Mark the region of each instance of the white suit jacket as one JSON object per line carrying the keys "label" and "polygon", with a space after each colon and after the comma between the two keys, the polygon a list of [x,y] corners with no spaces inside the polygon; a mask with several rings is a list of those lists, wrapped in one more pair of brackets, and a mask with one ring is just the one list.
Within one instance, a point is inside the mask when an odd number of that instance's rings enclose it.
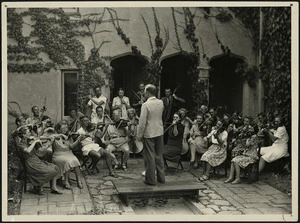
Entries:
{"label": "white suit jacket", "polygon": [[137,136],[140,137],[148,138],[152,138],[163,135],[163,127],[162,116],[164,107],[163,102],[163,101],[158,99],[155,97],[150,97],[146,102],[142,104],[141,111],[138,128],[137,131]]}

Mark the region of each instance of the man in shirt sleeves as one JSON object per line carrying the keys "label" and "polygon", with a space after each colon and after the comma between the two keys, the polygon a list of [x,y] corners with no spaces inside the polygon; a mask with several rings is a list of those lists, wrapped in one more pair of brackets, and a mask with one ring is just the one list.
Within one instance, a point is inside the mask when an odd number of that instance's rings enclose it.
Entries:
{"label": "man in shirt sleeves", "polygon": [[93,116],[97,116],[96,112],[96,108],[99,106],[102,106],[104,112],[107,108],[107,99],[106,97],[102,95],[101,88],[102,87],[95,87],[94,92],[95,90],[95,97],[90,97],[89,99],[88,106],[92,108],[91,118]]}
{"label": "man in shirt sleeves", "polygon": [[146,171],[144,183],[148,185],[156,185],[155,176],[155,169],[157,172],[157,181],[160,183],[165,183],[165,179],[163,159],[163,130],[162,115],[164,107],[163,102],[155,97],[157,89],[154,85],[148,84],[145,88],[145,96],[146,102],[142,105],[140,118],[137,133],[137,138],[140,142],[143,137],[144,151],[144,159]]}

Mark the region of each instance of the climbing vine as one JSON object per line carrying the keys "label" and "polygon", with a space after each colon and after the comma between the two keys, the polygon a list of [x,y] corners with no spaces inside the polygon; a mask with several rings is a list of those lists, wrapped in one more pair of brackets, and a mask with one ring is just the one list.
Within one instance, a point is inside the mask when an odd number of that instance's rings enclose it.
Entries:
{"label": "climbing vine", "polygon": [[192,100],[193,104],[192,106],[193,110],[191,111],[194,116],[197,114],[197,111],[199,107],[203,104],[208,104],[208,98],[206,93],[205,90],[208,89],[208,85],[207,81],[201,80],[199,82],[199,75],[200,69],[198,68],[200,64],[200,52],[198,44],[199,41],[195,33],[196,28],[194,22],[194,16],[191,12],[189,8],[183,8],[185,19],[185,25],[184,33],[186,34],[186,38],[191,42],[191,47],[192,45],[193,52],[188,52],[184,51],[182,52],[184,56],[188,58],[191,62],[191,65],[187,72],[187,76],[189,74],[192,85]]}
{"label": "climbing vine", "polygon": [[[291,7],[266,7],[261,8],[263,17],[262,19],[263,23],[263,27],[262,38],[260,42],[261,52],[262,52],[259,76],[263,83],[264,89],[266,111],[273,111],[276,109],[280,110],[289,130],[290,129],[291,123]],[[254,42],[256,46],[259,46],[259,25],[260,17],[259,8],[229,8],[234,12],[236,17],[240,19],[245,25],[248,28],[252,31],[254,38]]]}
{"label": "climbing vine", "polygon": [[[111,85],[111,70],[106,62],[108,58],[100,57],[99,51],[102,46],[110,41],[104,41],[97,47],[94,40],[94,35],[100,32],[109,32],[106,30],[96,31],[96,26],[101,24],[104,12],[99,14],[101,19],[86,17],[82,17],[82,19],[73,21],[62,9],[40,8],[31,8],[18,14],[15,9],[8,9],[8,10],[8,37],[15,39],[18,45],[8,45],[8,72],[29,73],[39,73],[48,72],[52,69],[57,69],[61,66],[70,66],[72,60],[81,72],[78,84],[78,102],[77,106],[82,112],[84,108],[85,96],[89,95],[89,89],[93,87],[97,82],[97,85],[104,85],[105,83],[101,73],[105,73]],[[94,46],[91,51],[91,55],[85,61],[85,49],[82,43],[76,37],[78,36],[87,36],[91,38]],[[23,26],[30,26],[31,31],[28,36],[23,36]],[[51,61],[45,62],[39,53],[46,53]],[[30,15],[31,24],[26,23],[22,18]],[[83,27],[88,30],[77,30]]]}

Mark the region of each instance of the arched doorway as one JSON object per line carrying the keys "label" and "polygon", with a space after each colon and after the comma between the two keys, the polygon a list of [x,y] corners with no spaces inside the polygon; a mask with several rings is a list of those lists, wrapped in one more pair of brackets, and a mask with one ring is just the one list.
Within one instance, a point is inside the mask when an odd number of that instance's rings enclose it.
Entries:
{"label": "arched doorway", "polygon": [[192,92],[190,76],[186,73],[192,64],[190,60],[182,55],[178,54],[167,58],[162,60],[161,64],[162,68],[161,77],[161,82],[160,87],[161,97],[162,97],[166,94],[164,93],[166,88],[171,88],[172,91],[179,86],[178,90],[176,94],[178,96],[184,99],[185,99],[186,103],[185,103],[184,107],[190,110],[192,105],[192,96],[191,98]]}
{"label": "arched doorway", "polygon": [[211,60],[209,64],[211,68],[210,73],[210,84],[209,93],[210,95],[209,106],[217,108],[218,106],[222,106],[218,113],[221,115],[226,112],[231,114],[232,112],[237,111],[242,112],[243,87],[243,82],[240,76],[236,74],[235,70],[238,63],[244,62],[243,59],[233,55],[226,54],[215,58]]}
{"label": "arched doorway", "polygon": [[144,65],[143,64],[136,56],[132,55],[125,55],[112,60],[110,65],[113,67],[113,74],[114,86],[111,92],[111,98],[115,97],[119,88],[123,88],[125,92],[125,96],[129,97],[131,102],[134,98],[135,96],[133,92],[138,90],[138,83],[144,80],[144,78],[142,70]]}

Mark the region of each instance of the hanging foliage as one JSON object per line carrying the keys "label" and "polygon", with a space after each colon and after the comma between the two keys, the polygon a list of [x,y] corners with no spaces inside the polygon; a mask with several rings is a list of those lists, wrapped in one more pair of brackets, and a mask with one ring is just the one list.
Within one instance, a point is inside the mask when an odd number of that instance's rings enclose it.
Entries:
{"label": "hanging foliage", "polygon": [[[105,62],[107,58],[100,57],[99,51],[103,44],[110,42],[108,41],[102,42],[100,46],[96,46],[93,35],[106,30],[96,31],[95,26],[101,24],[103,15],[99,20],[83,17],[82,19],[73,21],[62,9],[40,8],[31,8],[18,14],[15,9],[8,9],[8,10],[8,37],[16,40],[18,45],[8,45],[8,72],[29,73],[38,73],[49,72],[53,69],[57,69],[60,66],[70,66],[72,60],[81,72],[78,84],[78,102],[77,106],[79,110],[84,111],[83,98],[89,94],[89,89],[94,87],[94,84],[101,85],[105,84],[102,73],[105,73],[111,85],[111,69]],[[90,37],[94,46],[88,59],[85,61],[85,49],[82,43],[75,38],[78,36],[86,36]],[[27,37],[23,36],[23,28],[24,24],[33,29]],[[40,57],[40,53],[46,53],[49,57],[50,61],[46,62]],[[22,18],[29,15],[32,24],[26,24]],[[88,30],[77,30],[78,27],[84,27]],[[93,30],[89,27],[93,25]]]}
{"label": "hanging foliage", "polygon": [[[265,7],[261,8],[263,16],[262,20],[263,22],[263,30],[261,42],[261,52],[262,52],[259,76],[263,83],[264,89],[266,111],[273,111],[277,109],[280,110],[288,129],[290,129],[291,123],[291,7]],[[240,19],[245,25],[248,28],[253,32],[255,46],[258,46],[259,40],[259,12],[260,8],[246,8],[229,8],[234,12],[236,17]]]}

